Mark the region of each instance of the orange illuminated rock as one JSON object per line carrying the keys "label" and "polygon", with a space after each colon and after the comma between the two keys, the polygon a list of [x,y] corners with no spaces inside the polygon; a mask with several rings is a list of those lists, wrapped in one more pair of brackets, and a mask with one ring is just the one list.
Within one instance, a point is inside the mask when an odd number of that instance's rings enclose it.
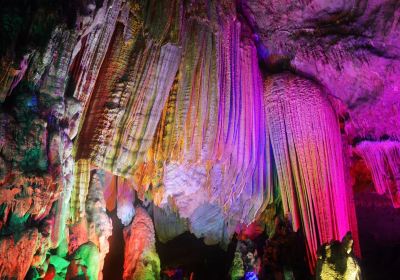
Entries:
{"label": "orange illuminated rock", "polygon": [[12,236],[0,238],[0,279],[12,279],[23,280],[30,266],[37,248],[38,248],[38,243],[39,234],[37,229],[32,229],[24,232],[21,237],[17,240]]}
{"label": "orange illuminated rock", "polygon": [[159,279],[160,275],[160,261],[156,252],[155,243],[155,236],[153,223],[146,211],[142,208],[138,207],[136,210],[136,214],[132,224],[124,229],[125,250],[124,257],[124,269],[123,278],[124,280],[147,279]]}

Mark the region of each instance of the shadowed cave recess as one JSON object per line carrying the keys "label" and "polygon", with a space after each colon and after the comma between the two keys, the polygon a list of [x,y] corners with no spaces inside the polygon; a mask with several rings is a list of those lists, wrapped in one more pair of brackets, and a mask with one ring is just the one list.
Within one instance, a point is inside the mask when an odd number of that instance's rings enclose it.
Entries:
{"label": "shadowed cave recess", "polygon": [[400,245],[400,2],[395,0],[147,0],[3,0],[0,6],[0,279],[179,280],[248,279],[283,280],[316,279],[320,280],[399,279]]}

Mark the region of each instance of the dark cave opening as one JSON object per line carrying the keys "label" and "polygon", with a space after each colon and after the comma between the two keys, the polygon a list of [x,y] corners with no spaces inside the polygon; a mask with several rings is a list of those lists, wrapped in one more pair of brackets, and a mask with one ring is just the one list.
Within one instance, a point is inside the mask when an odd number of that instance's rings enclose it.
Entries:
{"label": "dark cave opening", "polygon": [[400,234],[400,210],[392,207],[390,198],[375,193],[361,192],[355,194],[356,209],[362,257],[361,262],[364,280],[378,280],[382,279],[393,280],[398,279],[398,269],[400,265],[400,241],[398,237]]}
{"label": "dark cave opening", "polygon": [[109,244],[109,252],[106,256],[104,262],[103,275],[103,279],[106,280],[110,279],[117,280],[122,280],[123,273],[124,255],[124,251],[125,245],[123,235],[123,226],[117,215],[116,209],[108,213],[108,214],[112,220],[112,227],[113,225],[112,235],[108,238]]}
{"label": "dark cave opening", "polygon": [[[229,270],[232,263],[236,246],[236,240],[234,237],[225,252],[219,245],[206,245],[201,238],[199,239],[189,232],[186,232],[165,243],[157,241],[156,245],[161,263],[161,279],[183,279],[185,278],[193,280],[216,280],[229,279]],[[170,278],[167,277],[167,272],[176,274]]]}

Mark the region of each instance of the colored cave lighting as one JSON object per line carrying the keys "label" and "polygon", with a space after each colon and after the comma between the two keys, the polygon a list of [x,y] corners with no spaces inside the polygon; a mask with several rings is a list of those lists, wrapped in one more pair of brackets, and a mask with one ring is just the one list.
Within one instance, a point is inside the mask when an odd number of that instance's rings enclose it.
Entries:
{"label": "colored cave lighting", "polygon": [[356,232],[355,210],[350,195],[346,190],[341,139],[338,123],[333,110],[327,99],[323,97],[320,88],[307,80],[289,75],[283,75],[267,79],[265,83],[266,120],[278,176],[278,183],[281,189],[282,200],[284,212],[291,215],[294,231],[303,228],[307,242],[307,247],[311,266],[315,265],[317,248],[322,243],[343,238],[348,231]]}
{"label": "colored cave lighting", "polygon": [[[325,280],[335,279],[354,280],[375,264],[376,254],[386,266],[386,253],[394,251],[400,230],[396,222],[400,204],[400,100],[399,96],[400,58],[399,6],[396,0],[346,1],[311,0],[303,1],[258,0],[122,0],[48,1],[5,0],[0,10],[0,279],[29,279],[152,280],[184,278],[199,280],[212,276],[237,280],[255,280],[273,277]],[[362,264],[361,244],[367,260]]]}
{"label": "colored cave lighting", "polygon": [[390,198],[394,207],[400,208],[400,182],[398,178],[400,178],[400,143],[393,141],[384,141],[379,143],[375,143],[370,141],[362,141],[357,147],[358,152],[364,160],[372,174],[374,184],[377,194],[387,194]]}
{"label": "colored cave lighting", "polygon": [[[123,49],[123,51],[108,52],[107,63],[102,65],[100,72],[105,78],[101,79],[102,85],[94,88],[76,145],[77,169],[75,173],[75,190],[72,196],[72,218],[82,211],[73,210],[83,206],[74,206],[85,194],[88,183],[86,179],[90,171],[83,162],[127,178],[142,200],[148,194],[156,205],[163,207],[169,205],[176,210],[181,218],[188,218],[191,222],[191,230],[198,236],[205,236],[205,243],[214,244],[228,241],[235,229],[237,222],[250,223],[267,204],[273,202],[271,180],[268,174],[270,166],[266,159],[266,135],[262,102],[262,82],[255,45],[250,44],[240,49],[240,23],[236,21],[226,21],[219,28],[225,37],[217,37],[210,28],[195,21],[190,21],[182,49],[170,43],[160,48],[152,45],[144,45],[137,64],[129,64],[124,61],[135,49],[132,43],[123,41],[124,31],[117,29],[112,45],[113,50]],[[147,75],[135,76],[138,71],[146,71]]]}
{"label": "colored cave lighting", "polygon": [[247,280],[258,280],[258,278],[255,272],[246,272],[244,276],[244,279]]}
{"label": "colored cave lighting", "polygon": [[[127,59],[135,49],[134,38],[136,23],[134,19],[129,22],[133,38],[124,42],[125,31],[117,29],[106,61],[99,72],[105,77],[100,80],[101,85],[94,88],[77,142],[76,156],[75,185],[71,200],[71,219],[83,211],[83,199],[88,189],[90,169],[87,164],[102,168],[129,179],[141,199],[150,192],[153,200],[160,208],[169,205],[177,211],[180,217],[189,219],[191,231],[198,237],[204,236],[206,244],[228,242],[238,223],[250,223],[273,199],[273,179],[276,175],[285,214],[291,216],[294,230],[302,229],[305,233],[311,270],[315,267],[317,247],[322,243],[341,238],[351,229],[355,234],[354,208],[346,192],[338,123],[331,106],[315,85],[305,80],[283,76],[267,80],[263,89],[256,48],[251,42],[246,47],[239,47],[241,26],[237,21],[222,22],[219,28],[224,37],[216,37],[209,28],[194,21],[189,22],[182,50],[171,43],[158,48],[150,42],[144,45],[136,64],[127,64]],[[176,73],[179,80],[173,81]],[[143,71],[146,75],[136,76]]]}

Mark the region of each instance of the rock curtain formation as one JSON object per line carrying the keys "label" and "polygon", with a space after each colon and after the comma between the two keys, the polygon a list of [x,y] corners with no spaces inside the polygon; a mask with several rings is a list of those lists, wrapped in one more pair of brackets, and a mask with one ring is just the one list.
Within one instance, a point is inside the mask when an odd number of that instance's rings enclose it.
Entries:
{"label": "rock curtain formation", "polygon": [[278,176],[278,183],[280,187],[284,212],[292,217],[294,231],[297,231],[300,227],[304,229],[308,252],[314,264],[316,260],[316,252],[320,242],[326,243],[332,240],[339,240],[350,230],[357,231],[354,206],[346,190],[342,149],[339,126],[331,104],[318,86],[307,80],[290,75],[278,75],[266,80],[265,89],[266,118],[275,162]]}
{"label": "rock curtain formation", "polygon": [[[391,200],[393,207],[399,207],[400,125],[399,73],[400,7],[397,0],[326,1],[224,0],[104,0],[42,1],[6,0],[0,12],[0,278],[59,279],[85,276],[91,279],[101,279],[105,256],[110,250],[108,240],[112,233],[110,213],[114,211],[124,227],[124,279],[159,279],[160,264],[155,247],[155,238],[164,243],[188,230],[209,245],[218,244],[225,249],[234,235],[240,236],[249,224],[257,220],[272,236],[275,216],[285,217],[295,232],[304,237],[310,271],[315,272],[318,247],[333,240],[341,240],[351,230],[355,254],[361,257],[353,190],[362,189],[360,177],[371,176],[375,192]],[[243,273],[236,257],[234,274]]]}

